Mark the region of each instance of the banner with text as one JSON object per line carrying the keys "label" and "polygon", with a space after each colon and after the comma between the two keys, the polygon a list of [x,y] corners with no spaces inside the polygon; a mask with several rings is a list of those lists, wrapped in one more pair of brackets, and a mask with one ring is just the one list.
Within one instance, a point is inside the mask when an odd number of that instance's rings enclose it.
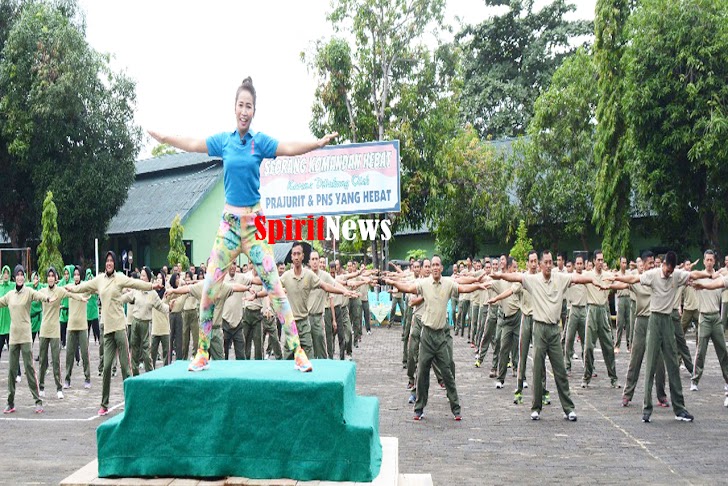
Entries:
{"label": "banner with text", "polygon": [[400,163],[399,140],[391,141],[328,146],[301,156],[276,158],[263,160],[260,171],[260,183],[261,205],[264,215],[269,218],[316,215],[340,215],[393,212],[400,212],[400,192],[399,167]]}

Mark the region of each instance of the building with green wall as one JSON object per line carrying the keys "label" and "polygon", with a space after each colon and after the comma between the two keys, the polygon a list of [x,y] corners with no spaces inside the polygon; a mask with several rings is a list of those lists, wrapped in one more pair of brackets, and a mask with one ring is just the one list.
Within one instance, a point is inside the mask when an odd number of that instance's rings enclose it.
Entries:
{"label": "building with green wall", "polygon": [[178,153],[138,161],[135,181],[130,189],[127,200],[109,225],[107,232],[109,248],[115,250],[120,257],[131,250],[133,255],[133,266],[147,265],[155,270],[167,264],[167,256],[169,249],[169,232],[173,218],[179,213],[184,229],[183,238],[190,261],[198,265],[208,258],[219,223],[224,200],[222,160],[205,154],[187,153]]}

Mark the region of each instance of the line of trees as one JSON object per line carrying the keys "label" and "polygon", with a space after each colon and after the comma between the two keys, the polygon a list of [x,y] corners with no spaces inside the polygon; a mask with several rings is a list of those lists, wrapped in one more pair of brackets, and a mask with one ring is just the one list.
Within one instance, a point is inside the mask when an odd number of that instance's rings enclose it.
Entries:
{"label": "line of trees", "polygon": [[[318,79],[310,126],[316,136],[335,129],[351,142],[400,138],[402,162],[402,210],[394,224],[416,227],[426,223],[434,232],[440,252],[449,259],[476,253],[487,242],[513,243],[519,220],[532,230],[534,245],[559,249],[565,239],[585,240],[595,229],[602,237],[607,259],[630,253],[631,221],[636,217],[652,218],[650,232],[678,251],[694,245],[721,250],[720,232],[726,217],[725,202],[728,189],[727,107],[728,99],[728,4],[722,0],[597,0],[594,22],[566,20],[574,5],[565,0],[556,0],[536,11],[533,0],[485,0],[500,12],[480,23],[462,26],[451,41],[429,48],[426,39],[448,36],[453,30],[443,23],[443,0],[335,0],[329,17],[336,35],[316,42],[301,57]],[[498,151],[490,141],[517,136],[511,151]]]}

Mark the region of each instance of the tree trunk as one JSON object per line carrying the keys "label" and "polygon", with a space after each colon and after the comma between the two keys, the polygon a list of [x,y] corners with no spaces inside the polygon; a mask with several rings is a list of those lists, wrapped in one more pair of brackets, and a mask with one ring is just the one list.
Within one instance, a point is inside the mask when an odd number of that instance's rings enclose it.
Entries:
{"label": "tree trunk", "polygon": [[722,255],[719,236],[719,224],[718,219],[713,211],[706,210],[702,213],[701,218],[704,240],[704,246],[703,250],[708,249],[712,249],[720,255]]}

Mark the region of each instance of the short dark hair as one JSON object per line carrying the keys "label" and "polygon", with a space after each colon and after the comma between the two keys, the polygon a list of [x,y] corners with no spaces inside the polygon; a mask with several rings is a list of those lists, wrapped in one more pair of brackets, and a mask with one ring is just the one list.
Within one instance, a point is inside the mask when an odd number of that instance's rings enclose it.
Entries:
{"label": "short dark hair", "polygon": [[644,260],[648,258],[654,258],[654,254],[650,251],[648,250],[642,253],[642,259]]}
{"label": "short dark hair", "polygon": [[533,250],[530,250],[528,253],[528,257],[529,259],[532,254],[536,254],[536,255],[538,259],[538,255],[537,251]]}
{"label": "short dark hair", "polygon": [[514,258],[510,256],[509,255],[506,259],[506,267],[509,268],[511,267],[514,261]]}
{"label": "short dark hair", "polygon": [[584,258],[583,255],[579,254],[578,253],[575,257],[574,261],[576,264],[576,260],[578,259],[582,259],[582,262],[584,262]]}
{"label": "short dark hair", "polygon": [[541,253],[541,258],[543,261],[544,256],[548,254],[549,255],[551,255],[551,251],[547,249],[543,249]]}
{"label": "short dark hair", "polygon": [[711,255],[715,258],[716,254],[715,253],[712,249],[708,249],[704,252],[704,256]]}
{"label": "short dark hair", "polygon": [[593,254],[593,258],[596,259],[597,255],[600,255],[600,253],[603,257],[603,253],[601,249],[596,249]]}
{"label": "short dark hair", "polygon": [[665,255],[664,263],[674,268],[677,266],[677,256],[675,252],[673,251],[668,251]]}

